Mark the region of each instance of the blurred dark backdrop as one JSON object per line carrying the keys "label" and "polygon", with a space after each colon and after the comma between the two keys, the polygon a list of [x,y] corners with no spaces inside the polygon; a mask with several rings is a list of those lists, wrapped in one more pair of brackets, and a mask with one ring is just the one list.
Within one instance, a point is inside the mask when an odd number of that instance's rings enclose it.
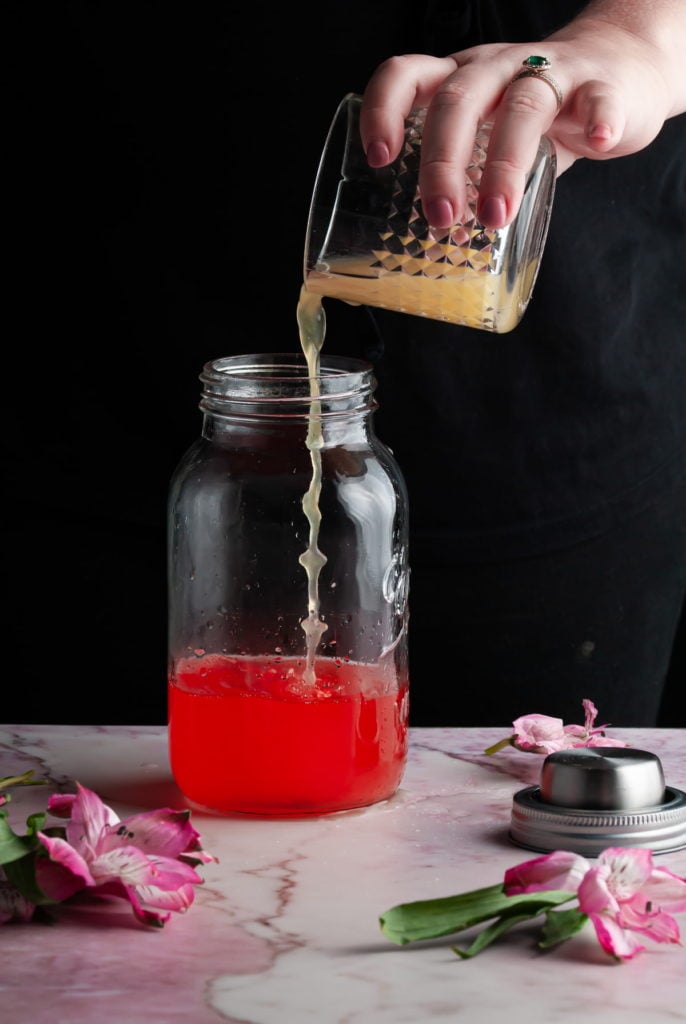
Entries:
{"label": "blurred dark backdrop", "polygon": [[[198,373],[207,359],[240,352],[298,350],[295,307],[302,279],[302,254],[307,210],[321,147],[336,104],[347,91],[362,91],[370,72],[385,56],[417,48],[400,30],[410,5],[340,0],[321,5],[114,3],[7,4],[4,10],[7,52],[5,230],[7,301],[2,438],[4,491],[2,533],[6,582],[5,679],[2,688],[4,721],[150,723],[165,721],[166,649],[165,513],[167,485],[174,465],[200,429]],[[327,312],[332,351],[359,349],[360,321],[354,309],[332,302]],[[682,627],[661,723],[686,725],[682,691],[686,668]]]}
{"label": "blurred dark backdrop", "polygon": [[[381,57],[378,40],[384,38],[388,54],[407,48],[393,36],[386,4],[345,3],[273,5],[66,2],[4,6],[8,56],[5,142],[4,231],[7,300],[2,439],[4,488],[2,537],[7,588],[3,718],[8,721],[164,722],[166,705],[165,508],[168,481],[175,463],[201,430],[199,373],[205,360],[235,353],[299,350],[296,319],[307,211],[323,142],[336,106],[346,92],[360,89]],[[340,337],[350,337],[343,303],[329,314],[331,335],[340,317]],[[346,56],[354,53],[354,75]]]}

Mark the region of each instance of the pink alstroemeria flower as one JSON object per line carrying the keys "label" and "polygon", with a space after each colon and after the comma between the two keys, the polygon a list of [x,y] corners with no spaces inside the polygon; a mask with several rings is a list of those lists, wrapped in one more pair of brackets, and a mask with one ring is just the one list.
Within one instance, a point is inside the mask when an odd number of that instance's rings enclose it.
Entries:
{"label": "pink alstroemeria flower", "polygon": [[508,895],[559,889],[577,893],[579,910],[590,918],[603,950],[618,959],[630,959],[645,948],[632,933],[643,935],[655,941],[681,944],[678,924],[667,911],[686,912],[686,880],[665,868],[655,866],[652,853],[648,849],[615,847],[603,850],[594,866],[583,857],[568,851],[557,851],[520,864],[506,871],[503,890]]}
{"label": "pink alstroemeria flower", "polygon": [[607,738],[603,733],[607,726],[593,726],[598,713],[592,701],[584,698],[583,703],[585,714],[584,725],[564,725],[562,719],[538,714],[531,714],[519,717],[513,723],[514,735],[512,739],[512,745],[521,750],[545,755],[564,749],[605,746],[620,747],[629,745],[621,740]]}
{"label": "pink alstroemeria flower", "polygon": [[59,794],[50,798],[47,810],[59,817],[67,817],[66,839],[39,832],[38,836],[47,854],[36,859],[36,881],[48,898],[62,901],[80,891],[87,890],[98,894],[119,896],[129,900],[135,915],[143,924],[162,927],[173,911],[183,912],[193,903],[195,886],[204,882],[193,865],[217,860],[202,850],[199,834],[190,823],[190,811],[166,808],[134,815],[122,820],[92,791],[76,783],[77,794]]}
{"label": "pink alstroemeria flower", "polygon": [[591,919],[601,945],[606,952],[619,959],[630,959],[645,948],[632,932],[662,943],[681,944],[679,927],[675,919],[665,911],[686,912],[686,881],[668,870],[654,865],[652,851],[644,849],[630,849],[618,847],[605,849],[597,858],[597,866],[591,867],[579,885],[578,894],[579,909]]}

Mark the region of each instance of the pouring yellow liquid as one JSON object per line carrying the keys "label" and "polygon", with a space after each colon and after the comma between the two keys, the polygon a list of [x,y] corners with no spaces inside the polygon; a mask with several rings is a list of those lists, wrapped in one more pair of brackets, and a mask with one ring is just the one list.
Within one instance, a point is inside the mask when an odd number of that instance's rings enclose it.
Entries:
{"label": "pouring yellow liquid", "polygon": [[[370,278],[368,265],[362,260],[342,259],[329,265],[326,274],[316,270],[308,273],[302,286],[297,307],[297,319],[301,347],[307,363],[311,400],[306,444],[310,454],[312,473],[310,485],[301,503],[309,525],[308,546],[298,559],[308,578],[308,613],[301,623],[306,636],[306,653],[305,682],[314,686],[316,650],[327,627],[319,615],[319,577],[326,560],[318,545],[321,516],[319,505],[322,475],[321,450],[323,442],[319,397],[320,356],[326,334],[326,318],[321,299],[326,296],[353,303],[399,309],[403,312],[477,327],[490,317],[499,317],[501,331],[516,326],[517,312],[498,294],[504,287],[497,276],[465,267],[449,284],[444,277],[413,276],[411,272],[387,273]],[[425,271],[427,261],[415,261],[422,264]]]}
{"label": "pouring yellow liquid", "polygon": [[[521,312],[502,275],[489,273],[485,266],[474,265],[454,267],[448,272],[443,264],[408,257],[397,271],[375,270],[362,258],[331,259],[324,270],[315,268],[307,273],[298,298],[297,315],[301,347],[307,363],[312,398],[306,444],[310,453],[312,468],[311,483],[301,503],[309,524],[309,543],[299,560],[306,572],[308,580],[308,611],[301,624],[306,636],[306,659],[305,682],[315,684],[314,662],[317,647],[328,626],[319,617],[319,576],[327,557],[319,549],[322,438],[319,397],[320,356],[326,332],[326,320],[322,302],[322,297],[336,298],[355,305],[365,304],[477,328],[492,325],[501,334],[513,329],[519,321]],[[529,297],[538,265],[538,260],[532,260],[522,273],[515,285],[520,295]]]}
{"label": "pouring yellow liquid", "polygon": [[313,686],[316,678],[314,664],[317,646],[328,626],[319,617],[319,576],[327,558],[319,549],[318,543],[321,514],[319,507],[322,471],[321,458],[322,436],[319,381],[320,369],[320,354],[325,335],[325,313],[319,296],[308,293],[303,285],[297,308],[297,317],[301,347],[307,363],[311,399],[306,444],[310,454],[312,473],[310,485],[302,501],[303,509],[309,524],[309,535],[308,546],[298,560],[306,571],[308,582],[308,608],[306,617],[301,624],[306,636],[306,664],[304,678],[306,683]]}
{"label": "pouring yellow liquid", "polygon": [[[491,273],[485,267],[465,266],[453,267],[447,271],[444,264],[435,263],[422,259],[407,257],[397,270],[376,272],[362,257],[343,257],[329,260],[324,269],[311,269],[306,276],[305,289],[310,293],[337,298],[350,303],[384,308],[473,328],[495,327],[499,333],[506,333],[516,327],[521,315],[521,309],[508,288],[504,275]],[[528,297],[538,261],[533,261],[515,284],[518,294]]]}

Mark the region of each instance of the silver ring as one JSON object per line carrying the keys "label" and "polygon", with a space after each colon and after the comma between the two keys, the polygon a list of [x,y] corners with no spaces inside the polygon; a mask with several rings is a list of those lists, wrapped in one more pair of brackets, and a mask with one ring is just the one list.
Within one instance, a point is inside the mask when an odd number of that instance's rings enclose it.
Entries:
{"label": "silver ring", "polygon": [[564,95],[562,90],[554,78],[546,72],[551,65],[551,61],[547,57],[541,56],[530,56],[523,61],[523,70],[519,71],[511,80],[510,85],[519,79],[531,77],[539,79],[545,82],[551,89],[556,97],[558,113],[564,103]]}

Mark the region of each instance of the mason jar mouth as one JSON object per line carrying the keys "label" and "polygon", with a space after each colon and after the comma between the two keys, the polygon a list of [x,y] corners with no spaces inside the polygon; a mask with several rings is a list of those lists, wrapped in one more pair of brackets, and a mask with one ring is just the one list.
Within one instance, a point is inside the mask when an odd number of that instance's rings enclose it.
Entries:
{"label": "mason jar mouth", "polygon": [[373,407],[372,396],[377,384],[372,364],[364,360],[333,355],[321,356],[318,376],[311,376],[304,353],[259,353],[218,358],[207,362],[199,376],[203,386],[200,410],[216,413],[228,412],[232,409],[253,415],[308,415],[314,401],[319,405],[318,414],[350,413],[357,410],[366,411]]}

